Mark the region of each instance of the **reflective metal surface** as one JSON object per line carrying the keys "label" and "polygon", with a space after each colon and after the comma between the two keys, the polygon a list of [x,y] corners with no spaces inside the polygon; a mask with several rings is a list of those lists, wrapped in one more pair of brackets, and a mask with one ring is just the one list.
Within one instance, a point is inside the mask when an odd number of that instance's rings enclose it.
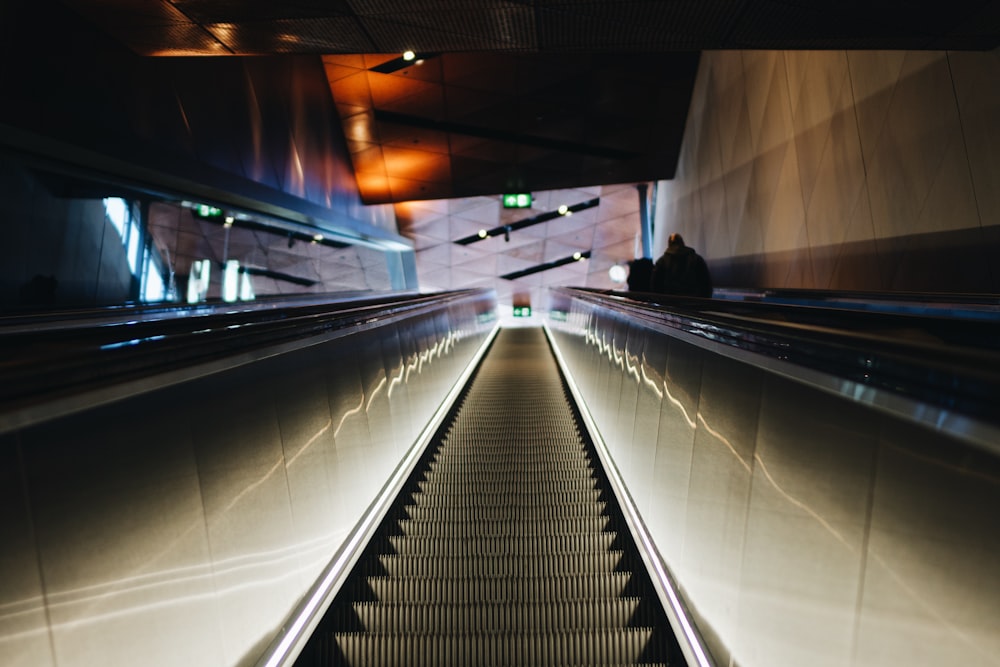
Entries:
{"label": "reflective metal surface", "polygon": [[[489,294],[473,294],[462,302],[386,320],[386,328],[362,325],[337,338],[150,391],[0,436],[0,654],[4,665],[252,665],[344,541],[402,457],[492,327],[495,303]],[[419,332],[405,354],[403,329]]]}
{"label": "reflective metal surface", "polygon": [[[625,345],[615,343],[619,320],[630,313],[617,305],[605,307],[589,299],[577,301],[547,324],[592,417],[667,567],[672,571],[717,662],[746,666],[995,664],[1000,651],[1000,573],[994,564],[1000,544],[1000,459],[991,451],[854,399],[805,382],[810,377],[752,357],[719,353],[720,346],[694,344],[690,334],[643,317],[633,317]],[[631,438],[624,411],[639,349],[643,355]]]}

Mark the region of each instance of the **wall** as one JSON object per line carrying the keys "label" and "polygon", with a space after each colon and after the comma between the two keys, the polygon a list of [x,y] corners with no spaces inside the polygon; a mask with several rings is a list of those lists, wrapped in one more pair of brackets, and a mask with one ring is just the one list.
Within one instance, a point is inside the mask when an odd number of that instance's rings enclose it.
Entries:
{"label": "wall", "polygon": [[382,326],[343,334],[333,340],[0,436],[0,656],[5,667],[165,665],[253,665],[299,599],[309,589],[418,436],[490,330],[493,321],[480,316],[496,307],[490,298],[478,297],[403,318],[384,317]]}
{"label": "wall", "polygon": [[697,78],[676,179],[659,183],[654,251],[663,252],[669,232],[677,231],[708,260],[717,286],[904,291],[1000,292],[1000,273],[994,260],[1000,248],[1000,52],[876,51],[724,51],[704,53]]}
{"label": "wall", "polygon": [[0,312],[19,307],[83,306],[125,303],[131,297],[132,275],[120,235],[107,220],[102,200],[62,196],[47,187],[43,181],[18,162],[0,154],[0,234],[4,235],[0,249]]}
{"label": "wall", "polygon": [[574,302],[565,321],[549,320],[554,336],[615,463],[667,566],[672,570],[720,666],[762,667],[996,664],[1000,649],[1000,572],[994,563],[1000,547],[1000,459],[949,437],[673,337],[637,317]]}
{"label": "wall", "polygon": [[[372,234],[373,239],[398,239],[391,207],[366,207],[361,201],[322,63],[318,56],[289,56],[242,58],[145,58],[133,54],[66,7],[16,1],[5,4],[4,39],[0,41],[0,87],[4,92],[4,104],[0,106],[0,145],[6,142],[131,179],[157,178],[159,188],[183,182],[201,189],[201,197],[248,198],[271,207],[293,210],[318,225]],[[38,26],[44,26],[44,49],[38,46]]]}

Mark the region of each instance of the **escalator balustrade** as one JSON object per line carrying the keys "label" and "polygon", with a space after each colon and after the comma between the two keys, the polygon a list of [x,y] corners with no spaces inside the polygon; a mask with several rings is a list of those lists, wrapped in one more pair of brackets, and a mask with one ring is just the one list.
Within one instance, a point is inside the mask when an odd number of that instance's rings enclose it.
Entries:
{"label": "escalator balustrade", "polygon": [[590,442],[585,435],[541,329],[503,329],[416,469],[296,665],[483,667],[505,665],[680,665],[684,663]]}

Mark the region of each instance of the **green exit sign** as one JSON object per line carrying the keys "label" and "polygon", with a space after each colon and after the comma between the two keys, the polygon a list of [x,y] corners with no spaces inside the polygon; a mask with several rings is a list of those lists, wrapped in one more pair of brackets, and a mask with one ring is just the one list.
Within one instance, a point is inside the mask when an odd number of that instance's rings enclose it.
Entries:
{"label": "green exit sign", "polygon": [[531,317],[531,306],[513,306],[513,317]]}
{"label": "green exit sign", "polygon": [[199,204],[194,206],[193,211],[196,216],[202,218],[209,219],[222,217],[223,211],[219,208],[204,204]]}
{"label": "green exit sign", "polygon": [[503,204],[504,208],[530,208],[532,204],[532,195],[529,193],[515,193],[511,194],[503,194]]}

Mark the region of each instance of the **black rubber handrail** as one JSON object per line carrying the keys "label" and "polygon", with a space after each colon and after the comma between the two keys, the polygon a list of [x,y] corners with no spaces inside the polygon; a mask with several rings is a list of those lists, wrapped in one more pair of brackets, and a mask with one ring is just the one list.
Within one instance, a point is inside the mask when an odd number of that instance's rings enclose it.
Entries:
{"label": "black rubber handrail", "polygon": [[16,326],[0,330],[0,407],[7,412],[19,406],[218,359],[360,327],[371,326],[401,315],[432,309],[485,292],[479,289],[430,295],[384,296],[323,301],[314,299],[249,309],[232,304],[211,308],[197,307],[197,316],[175,316],[141,319],[139,310],[119,309],[112,318],[107,311],[88,315],[94,319],[88,327],[86,318],[70,317],[70,312],[63,313],[72,324],[65,327],[54,326],[56,314],[43,315],[45,325],[35,332],[22,318]]}

